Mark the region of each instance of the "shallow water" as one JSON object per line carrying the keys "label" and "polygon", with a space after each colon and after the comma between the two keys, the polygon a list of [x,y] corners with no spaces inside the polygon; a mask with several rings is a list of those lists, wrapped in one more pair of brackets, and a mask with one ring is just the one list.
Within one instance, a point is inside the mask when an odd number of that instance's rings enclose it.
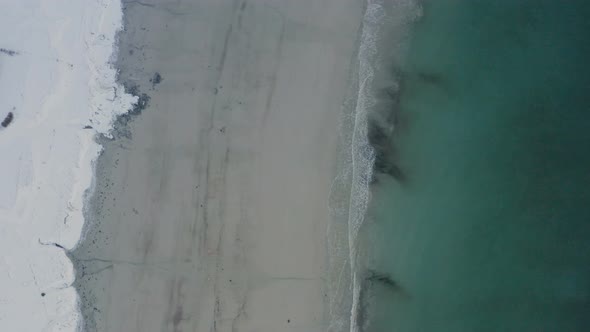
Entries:
{"label": "shallow water", "polygon": [[397,120],[386,159],[397,166],[403,177],[379,174],[372,187],[372,203],[362,229],[370,245],[366,264],[370,269],[364,282],[362,326],[368,331],[586,331],[590,323],[587,313],[590,308],[590,208],[587,203],[590,196],[589,115],[590,59],[590,4],[582,1],[449,1],[424,1],[422,17],[414,26],[405,65],[395,69],[401,76],[397,105],[391,108]]}

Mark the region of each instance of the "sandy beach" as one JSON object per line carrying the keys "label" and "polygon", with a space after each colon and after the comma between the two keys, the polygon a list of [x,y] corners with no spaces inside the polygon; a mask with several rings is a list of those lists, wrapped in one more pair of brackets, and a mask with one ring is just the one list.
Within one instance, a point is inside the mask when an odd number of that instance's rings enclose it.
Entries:
{"label": "sandy beach", "polygon": [[126,125],[120,122],[114,140],[103,139],[104,152],[97,162],[94,194],[87,206],[85,237],[70,255],[77,272],[77,288],[85,321],[84,331],[259,331],[325,331],[328,323],[326,278],[327,258],[326,230],[329,219],[328,198],[335,171],[339,124],[349,71],[357,50],[356,41],[363,13],[362,0],[293,1],[261,0],[251,1],[209,0],[147,1],[124,1],[125,30],[120,36],[118,63],[121,82],[149,96],[149,105]]}

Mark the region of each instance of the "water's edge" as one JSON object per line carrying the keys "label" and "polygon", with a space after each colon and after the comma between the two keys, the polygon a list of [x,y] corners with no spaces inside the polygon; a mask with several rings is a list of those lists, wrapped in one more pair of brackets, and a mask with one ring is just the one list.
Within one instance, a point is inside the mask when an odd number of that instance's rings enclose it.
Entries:
{"label": "water's edge", "polygon": [[365,311],[363,302],[367,300],[366,291],[375,272],[369,268],[367,246],[363,241],[362,229],[370,203],[371,186],[384,176],[402,180],[389,142],[399,118],[396,113],[396,101],[400,87],[401,71],[410,27],[421,15],[421,8],[417,3],[397,1],[393,3],[368,0],[359,35],[358,54],[351,64],[350,87],[343,108],[340,129],[340,146],[337,175],[332,184],[330,208],[333,219],[328,231],[330,254],[329,282],[331,319],[328,331],[362,331],[367,325],[368,315]]}

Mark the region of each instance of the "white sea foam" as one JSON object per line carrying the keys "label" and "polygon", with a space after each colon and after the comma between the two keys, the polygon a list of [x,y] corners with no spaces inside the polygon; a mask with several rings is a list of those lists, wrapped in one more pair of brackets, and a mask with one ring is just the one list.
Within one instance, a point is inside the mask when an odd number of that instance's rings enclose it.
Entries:
{"label": "white sea foam", "polygon": [[379,26],[379,17],[384,14],[382,4],[369,1],[364,18],[359,52],[358,91],[351,148],[352,158],[352,185],[349,205],[348,226],[348,236],[351,271],[352,295],[352,302],[350,322],[350,330],[357,332],[359,328],[358,315],[359,311],[361,284],[357,260],[357,244],[358,232],[363,222],[368,205],[370,196],[369,188],[372,175],[372,170],[375,158],[375,153],[368,140],[368,131],[367,114],[371,108],[374,101],[371,83],[374,77],[375,58],[377,54],[377,42]]}
{"label": "white sea foam", "polygon": [[[0,52],[0,121],[9,112],[14,112],[14,120],[8,127],[0,129],[1,178],[0,195],[0,278],[0,331],[76,331],[79,319],[76,291],[70,286],[74,277],[72,265],[63,251],[53,243],[69,249],[77,243],[84,220],[82,212],[84,192],[91,184],[93,173],[92,163],[102,148],[93,140],[97,133],[108,134],[115,115],[127,112],[136,98],[124,93],[124,89],[115,82],[116,72],[110,63],[117,30],[121,28],[122,16],[120,0],[0,0],[0,24],[4,32],[0,38],[0,48],[15,51],[14,55]],[[93,129],[82,129],[89,125]]]}
{"label": "white sea foam", "polygon": [[[364,222],[370,199],[370,186],[375,158],[375,152],[368,140],[368,117],[378,106],[378,100],[376,96],[377,80],[387,80],[391,84],[396,84],[396,77],[391,78],[392,73],[385,72],[389,67],[402,65],[410,24],[422,15],[421,6],[414,0],[387,2],[383,0],[368,0],[360,38],[356,72],[353,76],[357,81],[351,83],[358,93],[345,104],[344,118],[341,130],[346,131],[341,138],[343,149],[342,164],[338,175],[333,184],[331,203],[332,214],[336,219],[344,217],[347,219],[347,239],[349,258],[341,265],[347,265],[351,274],[346,285],[342,284],[343,277],[334,278],[336,284],[333,288],[338,294],[333,295],[335,299],[342,296],[342,289],[348,289],[352,291],[350,303],[350,316],[345,323],[337,316],[335,306],[331,303],[332,319],[329,331],[341,331],[348,326],[351,332],[359,332],[362,327],[359,318],[363,268],[359,259],[358,242],[359,231]],[[345,188],[350,191],[350,195],[345,195],[334,193]],[[338,201],[343,197],[349,198],[346,203]],[[342,272],[346,269],[342,266],[334,269]]]}

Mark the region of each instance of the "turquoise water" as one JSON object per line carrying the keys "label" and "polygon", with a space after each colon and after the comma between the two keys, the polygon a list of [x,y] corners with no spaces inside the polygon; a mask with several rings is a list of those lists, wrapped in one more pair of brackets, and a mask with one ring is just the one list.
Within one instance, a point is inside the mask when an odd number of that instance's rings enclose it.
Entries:
{"label": "turquoise water", "polygon": [[379,140],[382,148],[377,156],[377,172],[371,188],[372,198],[362,229],[367,245],[366,272],[363,284],[361,326],[364,331],[434,331],[590,331],[590,1],[520,1],[432,0],[423,2],[422,17],[414,24],[404,65],[394,69],[401,81],[390,110],[395,123],[393,134],[383,131],[373,141]]}

